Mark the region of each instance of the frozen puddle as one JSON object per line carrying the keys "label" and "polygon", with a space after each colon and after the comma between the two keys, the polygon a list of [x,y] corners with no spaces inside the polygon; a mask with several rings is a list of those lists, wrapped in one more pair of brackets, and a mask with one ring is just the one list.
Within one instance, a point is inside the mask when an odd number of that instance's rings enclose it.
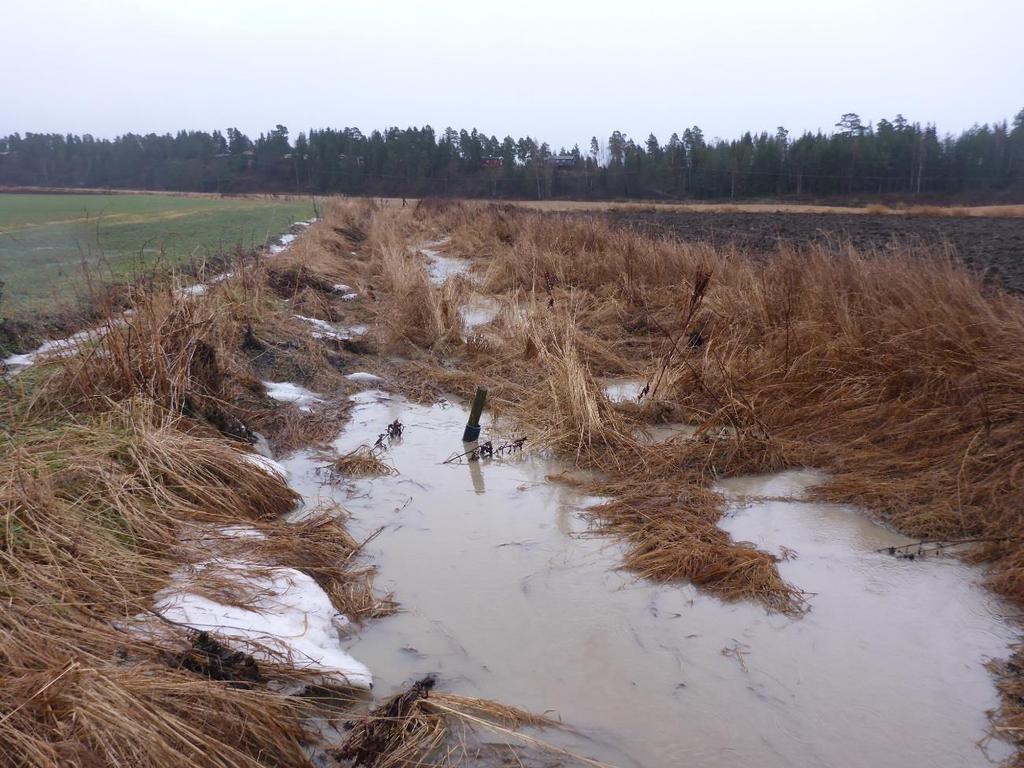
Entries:
{"label": "frozen puddle", "polygon": [[447,239],[424,244],[418,249],[427,259],[427,270],[430,280],[436,285],[442,284],[450,277],[461,275],[468,275],[471,263],[468,259],[458,258],[443,255],[438,249],[447,243]]}
{"label": "frozen puddle", "polygon": [[640,395],[647,383],[646,379],[631,377],[623,377],[619,378],[605,378],[598,381],[608,399],[614,402],[639,402]]}
{"label": "frozen puddle", "polygon": [[[451,277],[470,275],[471,260],[443,255],[438,249],[447,243],[447,239],[424,244],[418,249],[427,259],[427,271],[430,281],[435,285],[442,285]],[[492,297],[473,292],[460,310],[461,318],[467,330],[472,330],[493,320],[500,310],[500,303]]]}
{"label": "frozen puddle", "polygon": [[474,293],[460,309],[462,320],[467,330],[472,330],[493,320],[497,315],[500,309],[500,304],[495,298]]}
{"label": "frozen puddle", "polygon": [[[726,604],[686,584],[654,585],[619,570],[620,547],[602,538],[573,536],[587,529],[578,511],[593,500],[544,479],[565,466],[538,458],[443,465],[449,455],[461,452],[466,409],[456,405],[420,406],[373,389],[355,395],[352,420],[334,445],[340,452],[371,443],[397,418],[406,427],[385,456],[400,474],[352,481],[343,487],[321,486],[313,453],[300,453],[283,462],[308,503],[332,494],[353,513],[352,533],[361,540],[383,525],[385,530],[368,544],[368,555],[380,569],[378,587],[395,592],[404,612],[368,625],[353,643],[351,653],[374,670],[383,695],[426,673],[438,672],[444,687],[558,715],[592,740],[549,732],[545,737],[616,765],[674,768],[682,764],[701,766],[978,766],[991,765],[976,743],[986,734],[986,710],[997,704],[996,687],[982,664],[988,656],[1003,656],[1016,633],[1001,604],[978,585],[978,572],[954,560],[906,561],[879,554],[874,549],[902,539],[846,508],[749,499],[723,522],[734,535],[771,551],[796,550],[797,557],[779,563],[785,579],[813,594],[811,612],[800,620],[769,614],[753,603]],[[809,477],[785,475],[731,484],[751,498],[793,494]],[[997,758],[1010,754],[1004,744],[992,744],[989,752]]]}

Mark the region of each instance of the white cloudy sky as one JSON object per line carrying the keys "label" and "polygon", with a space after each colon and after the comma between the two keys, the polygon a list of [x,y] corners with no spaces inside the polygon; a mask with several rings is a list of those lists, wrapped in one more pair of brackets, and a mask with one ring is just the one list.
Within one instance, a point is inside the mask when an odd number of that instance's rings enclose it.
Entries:
{"label": "white cloudy sky", "polygon": [[253,135],[283,122],[294,134],[310,127],[355,125],[365,130],[393,125],[474,126],[489,134],[535,135],[558,147],[621,130],[640,140],[652,131],[662,139],[696,123],[710,136],[732,137],[744,130],[828,129],[844,111],[855,111],[872,121],[901,112],[910,119],[937,123],[941,132],[962,130],[974,123],[1013,117],[1024,105],[1024,0],[720,0],[657,2],[435,0],[428,2],[385,0],[219,0],[10,0],[1,8],[0,131],[89,132],[95,135],[236,126]]}

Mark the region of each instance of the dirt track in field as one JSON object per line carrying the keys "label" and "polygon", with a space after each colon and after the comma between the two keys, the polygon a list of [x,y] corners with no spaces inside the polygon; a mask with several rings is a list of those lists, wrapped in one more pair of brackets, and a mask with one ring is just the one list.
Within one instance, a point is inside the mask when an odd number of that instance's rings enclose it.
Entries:
{"label": "dirt track in field", "polygon": [[830,240],[848,241],[860,249],[886,249],[902,243],[941,246],[947,243],[971,269],[982,273],[986,281],[1002,285],[1010,291],[1024,294],[1024,218],[926,217],[916,216],[779,213],[696,213],[687,212],[651,213],[610,212],[609,216],[621,224],[672,234],[687,240],[710,241],[718,245],[733,245],[749,253],[771,253],[781,241],[793,244],[820,243]]}

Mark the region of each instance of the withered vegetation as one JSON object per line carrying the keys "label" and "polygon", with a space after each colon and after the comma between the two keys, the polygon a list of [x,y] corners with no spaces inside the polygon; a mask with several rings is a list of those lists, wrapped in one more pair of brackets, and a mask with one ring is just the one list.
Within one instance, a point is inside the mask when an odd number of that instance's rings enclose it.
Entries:
{"label": "withered vegetation", "polygon": [[[615,227],[603,219],[545,215],[505,206],[433,201],[411,211],[363,209],[368,260],[353,266],[379,285],[379,301],[367,304],[388,328],[385,343],[406,357],[405,370],[468,398],[478,384],[490,388],[492,405],[531,432],[531,446],[546,446],[604,475],[596,489],[614,499],[594,512],[599,521],[631,541],[628,563],[649,578],[689,578],[725,597],[756,597],[781,610],[799,609],[799,598],[777,577],[771,557],[730,541],[716,526],[723,500],[710,489],[718,477],[810,466],[829,472],[814,497],[861,506],[908,535],[931,539],[985,539],[970,556],[992,562],[990,585],[1010,598],[1023,598],[1024,532],[1018,510],[1024,461],[1024,309],[1020,299],[983,285],[951,258],[912,249],[861,254],[841,245],[785,248],[763,259]],[[424,258],[409,245],[440,236],[449,255],[470,259],[475,291],[491,296],[501,307],[494,320],[467,333],[457,312],[445,311],[444,322],[425,322],[419,308],[397,311],[388,294],[414,283],[424,295],[418,307],[442,306],[453,278],[438,286],[427,279]],[[604,393],[602,377],[632,376],[645,383],[638,402],[615,403]],[[682,421],[696,426],[695,438],[656,444],[642,438],[645,426]]]}
{"label": "withered vegetation", "polygon": [[[330,219],[317,225],[277,260],[237,262],[232,273],[200,290],[183,289],[175,279],[131,286],[116,304],[97,298],[98,327],[38,358],[31,368],[0,379],[0,585],[5,601],[0,620],[0,747],[12,765],[78,765],[309,766],[316,755],[325,760],[325,733],[311,725],[316,717],[353,718],[368,707],[366,695],[333,686],[330,710],[323,709],[324,678],[269,649],[257,656],[210,631],[197,631],[162,619],[154,609],[155,597],[176,580],[179,569],[218,558],[253,564],[254,569],[296,568],[313,577],[338,611],[357,623],[388,614],[396,605],[372,589],[373,568],[360,558],[362,546],[346,532],[344,509],[328,506],[305,512],[299,522],[284,521],[298,498],[274,467],[253,454],[252,443],[261,435],[277,450],[327,445],[348,413],[344,397],[355,387],[343,376],[353,368],[373,368],[377,345],[425,343],[428,336],[392,336],[383,331],[358,340],[332,331],[330,323],[370,321],[375,283],[391,289],[404,279],[399,261],[391,269],[351,269],[361,262],[354,249],[394,237],[388,228],[374,227],[370,207],[332,205]],[[263,380],[295,382],[325,395],[311,411],[268,398]],[[254,597],[226,572],[216,572],[197,590],[220,603],[244,606]],[[354,455],[338,459],[338,470],[381,469],[380,459]],[[500,706],[439,696],[431,705],[465,711]],[[453,764],[455,748],[439,744],[435,762]],[[371,299],[354,303],[340,285]],[[425,289],[409,282],[409,301]],[[316,696],[285,695],[285,691],[316,692]],[[439,340],[455,338],[435,328]]]}
{"label": "withered vegetation", "polygon": [[[600,476],[587,489],[610,498],[591,513],[598,527],[627,541],[626,565],[649,579],[689,579],[725,599],[756,599],[772,610],[798,614],[805,609],[804,595],[780,578],[775,557],[731,538],[717,526],[725,505],[713,483],[726,476],[814,466],[827,474],[810,498],[856,505],[907,535],[929,540],[969,542],[957,550],[970,560],[988,563],[988,586],[1017,603],[1024,600],[1024,520],[1020,517],[1024,452],[1024,305],[1019,298],[983,284],[953,257],[912,245],[861,253],[840,242],[751,254],[619,228],[600,216],[564,216],[499,205],[424,200],[410,211],[341,205],[333,211],[365,235],[359,259],[345,262],[352,279],[373,286],[374,296],[360,308],[383,350],[402,356],[388,371],[389,380],[422,398],[444,390],[469,399],[479,384],[490,388],[490,407],[529,435],[529,446],[551,450]],[[437,241],[446,255],[469,260],[471,281],[456,276],[439,285],[429,280],[421,243]],[[501,307],[493,321],[467,330],[457,305],[473,292],[487,296]],[[638,401],[613,402],[602,387],[604,377],[628,377],[643,382]],[[645,436],[650,426],[680,422],[691,425],[695,435],[658,443]],[[1004,713],[1020,710],[1008,697]]]}
{"label": "withered vegetation", "polygon": [[347,764],[369,768],[397,768],[422,765],[467,766],[506,765],[583,765],[606,768],[603,764],[571,753],[522,730],[562,729],[563,725],[552,719],[491,701],[434,691],[434,678],[426,677],[387,700],[353,723],[344,744],[334,752],[336,758]]}
{"label": "withered vegetation", "polygon": [[[625,565],[651,580],[690,580],[724,599],[754,599],[769,609],[799,615],[805,596],[780,577],[775,556],[731,539],[718,525],[725,506],[713,483],[725,476],[813,466],[828,473],[812,498],[857,505],[898,530],[923,539],[977,542],[963,556],[989,563],[988,584],[1013,601],[1024,601],[1024,525],[1019,510],[1024,459],[1024,308],[1020,299],[983,286],[953,260],[909,247],[864,254],[836,244],[750,255],[617,228],[601,217],[566,217],[503,206],[427,200],[410,209],[334,200],[295,246],[266,264],[241,269],[203,296],[185,297],[171,287],[132,294],[127,315],[111,309],[103,335],[82,340],[76,354],[36,366],[3,384],[0,577],[9,609],[0,618],[0,660],[11,683],[0,690],[0,740],[23,763],[209,764],[214,752],[219,765],[306,765],[308,701],[269,694],[262,679],[301,673],[261,662],[256,676],[244,654],[181,630],[173,647],[126,634],[123,622],[146,611],[178,563],[189,558],[183,528],[248,523],[264,531],[267,560],[307,570],[352,618],[377,616],[391,607],[377,599],[337,514],[324,513],[296,528],[277,519],[294,501],[285,483],[242,458],[255,429],[280,448],[326,443],[345,410],[305,412],[267,400],[260,380],[297,381],[317,392],[346,393],[348,370],[376,371],[411,396],[429,401],[445,391],[469,398],[480,384],[490,390],[489,407],[513,425],[530,450],[550,450],[589,472],[586,490],[609,499],[591,511],[596,528],[626,541]],[[451,709],[493,721],[455,697],[423,691],[387,702],[355,725],[339,757],[366,765],[458,764],[469,754],[452,738]],[[999,667],[1004,703],[995,723],[1008,738],[1019,739],[1021,668],[1016,659]],[[432,278],[422,246],[427,243],[470,264],[470,277]],[[473,293],[485,295],[499,307],[493,320],[468,329],[461,309]],[[339,475],[382,470],[369,448],[336,459]],[[613,402],[601,382],[609,376],[642,381],[638,400]],[[694,436],[654,443],[649,428],[678,421],[693,425]],[[311,331],[295,312],[339,329],[367,325],[365,335]],[[402,709],[401,729],[389,728],[388,706]],[[497,722],[539,726],[523,714]]]}

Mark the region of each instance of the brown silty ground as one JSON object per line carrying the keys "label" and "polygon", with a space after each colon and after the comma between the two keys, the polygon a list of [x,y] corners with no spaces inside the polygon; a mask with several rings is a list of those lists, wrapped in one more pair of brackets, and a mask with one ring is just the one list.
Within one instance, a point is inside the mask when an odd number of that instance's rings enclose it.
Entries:
{"label": "brown silty ground", "polygon": [[772,254],[781,243],[799,246],[813,244],[848,243],[858,250],[898,251],[903,244],[921,245],[940,250],[951,248],[969,269],[983,276],[984,280],[1018,293],[1024,292],[1024,218],[1009,217],[904,215],[851,213],[753,212],[692,211],[642,212],[625,210],[608,212],[614,222],[656,234],[668,234],[690,242],[711,242],[718,246],[732,246],[749,255]]}

